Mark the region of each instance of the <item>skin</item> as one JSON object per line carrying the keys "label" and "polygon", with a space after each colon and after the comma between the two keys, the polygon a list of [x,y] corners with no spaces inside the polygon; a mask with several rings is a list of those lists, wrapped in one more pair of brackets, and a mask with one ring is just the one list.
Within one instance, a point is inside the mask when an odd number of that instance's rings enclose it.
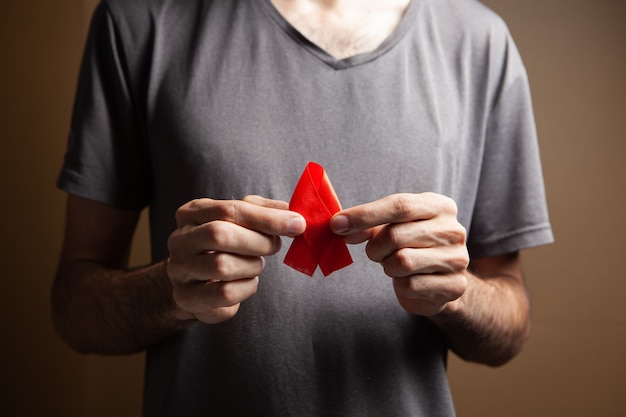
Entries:
{"label": "skin", "polygon": [[[67,204],[66,238],[52,296],[54,322],[58,332],[65,341],[79,352],[116,353],[136,352],[179,331],[194,322],[216,323],[233,318],[240,304],[255,294],[266,257],[276,254],[280,248],[280,236],[295,236],[305,231],[305,220],[297,213],[287,210],[287,203],[251,196],[239,201],[194,200],[181,207],[176,213],[177,227],[168,240],[170,259],[132,271],[125,268],[132,236],[139,213],[118,209],[70,195]],[[331,220],[331,227],[349,243],[367,242],[365,249],[369,258],[381,265],[396,293],[400,305],[410,313],[429,317],[447,338],[452,349],[464,359],[495,365],[507,362],[521,349],[529,330],[528,301],[516,254],[474,260],[470,263],[465,244],[465,231],[456,219],[456,204],[446,197],[429,193],[393,195],[371,203],[342,210]]]}
{"label": "skin", "polygon": [[285,19],[304,36],[336,59],[342,59],[376,49],[393,32],[400,22],[406,8],[410,2],[409,0],[388,0],[382,2],[378,0],[272,0],[273,4]]}

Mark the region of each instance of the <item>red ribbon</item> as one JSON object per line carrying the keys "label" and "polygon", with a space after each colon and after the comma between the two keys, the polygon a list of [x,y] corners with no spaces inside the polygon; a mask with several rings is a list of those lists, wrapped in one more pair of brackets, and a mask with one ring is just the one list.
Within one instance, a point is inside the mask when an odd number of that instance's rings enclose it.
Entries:
{"label": "red ribbon", "polygon": [[331,183],[322,166],[313,162],[309,162],[295,189],[289,205],[290,210],[298,212],[306,219],[307,227],[304,233],[295,238],[285,258],[284,263],[305,274],[312,276],[318,264],[324,276],[328,276],[333,272],[349,265],[353,262],[347,247],[342,237],[335,234],[331,231],[329,224],[330,220],[335,213],[342,209]]}

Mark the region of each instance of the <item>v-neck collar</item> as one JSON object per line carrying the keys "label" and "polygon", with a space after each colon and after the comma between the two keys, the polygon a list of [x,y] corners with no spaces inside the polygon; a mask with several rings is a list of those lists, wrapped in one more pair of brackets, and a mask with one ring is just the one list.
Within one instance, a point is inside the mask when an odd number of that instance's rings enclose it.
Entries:
{"label": "v-neck collar", "polygon": [[407,8],[398,25],[388,38],[383,41],[378,47],[371,51],[357,54],[343,59],[338,59],[329,54],[329,53],[308,39],[303,35],[285,19],[272,3],[271,0],[257,0],[253,2],[262,4],[262,8],[279,27],[302,48],[305,49],[325,64],[336,70],[340,70],[349,68],[364,64],[372,61],[383,55],[395,46],[404,36],[412,26],[417,9],[418,0],[411,0]]}

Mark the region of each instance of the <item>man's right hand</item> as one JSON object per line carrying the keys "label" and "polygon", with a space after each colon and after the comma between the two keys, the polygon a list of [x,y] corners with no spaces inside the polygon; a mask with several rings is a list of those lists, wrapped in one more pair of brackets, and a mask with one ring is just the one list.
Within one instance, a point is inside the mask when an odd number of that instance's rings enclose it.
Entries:
{"label": "man's right hand", "polygon": [[180,207],[176,214],[177,228],[168,239],[169,257],[167,264],[167,272],[173,286],[173,297],[179,308],[200,321],[207,323],[216,323],[229,319],[237,313],[240,303],[256,293],[260,274],[265,265],[264,257],[276,254],[281,248],[280,236],[296,236],[304,232],[307,223],[300,214],[290,211],[286,202],[266,199],[258,196],[250,196],[241,200],[220,200],[202,199],[194,200]]}

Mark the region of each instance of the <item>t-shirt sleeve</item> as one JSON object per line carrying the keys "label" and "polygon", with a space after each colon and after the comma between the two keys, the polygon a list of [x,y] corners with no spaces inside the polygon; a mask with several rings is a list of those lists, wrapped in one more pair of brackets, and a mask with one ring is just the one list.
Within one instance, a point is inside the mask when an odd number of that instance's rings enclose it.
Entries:
{"label": "t-shirt sleeve", "polygon": [[535,246],[551,243],[553,239],[548,213],[535,124],[527,75],[515,44],[507,32],[504,40],[499,73],[487,123],[485,146],[475,207],[468,239],[468,246],[471,256],[477,258],[504,254]]}
{"label": "t-shirt sleeve", "polygon": [[126,209],[142,209],[149,200],[149,162],[146,137],[139,106],[133,95],[122,38],[113,18],[106,5],[102,3],[97,8],[93,17],[80,71],[72,118],[70,136],[62,169],[57,181],[59,188],[76,195]]}

